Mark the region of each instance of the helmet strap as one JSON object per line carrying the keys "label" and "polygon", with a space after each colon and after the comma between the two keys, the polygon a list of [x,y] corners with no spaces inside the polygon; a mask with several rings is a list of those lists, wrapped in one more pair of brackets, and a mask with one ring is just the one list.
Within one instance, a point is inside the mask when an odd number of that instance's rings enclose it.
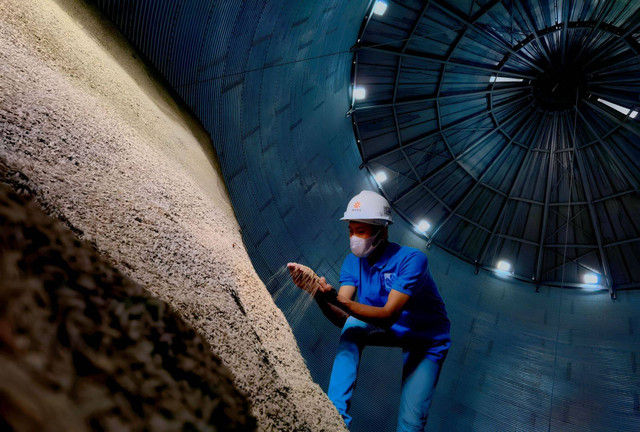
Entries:
{"label": "helmet strap", "polygon": [[[374,240],[373,244],[374,248],[376,248],[381,244],[383,240],[382,236],[381,236]],[[379,236],[384,228],[382,225],[377,231],[374,237]]]}

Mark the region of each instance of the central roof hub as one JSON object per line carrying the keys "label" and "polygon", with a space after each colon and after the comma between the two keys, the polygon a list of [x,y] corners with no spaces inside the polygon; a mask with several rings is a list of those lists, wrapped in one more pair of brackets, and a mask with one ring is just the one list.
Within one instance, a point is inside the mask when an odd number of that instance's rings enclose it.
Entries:
{"label": "central roof hub", "polygon": [[576,97],[579,99],[584,96],[586,85],[586,79],[583,72],[578,67],[571,65],[561,65],[549,69],[538,76],[533,84],[533,93],[539,105],[545,109],[555,111],[565,110],[573,107],[576,102]]}

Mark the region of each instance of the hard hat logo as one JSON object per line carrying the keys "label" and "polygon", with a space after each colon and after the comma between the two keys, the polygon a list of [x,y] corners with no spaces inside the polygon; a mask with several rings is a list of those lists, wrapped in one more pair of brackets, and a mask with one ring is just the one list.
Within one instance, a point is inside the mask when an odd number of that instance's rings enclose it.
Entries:
{"label": "hard hat logo", "polygon": [[364,190],[351,199],[341,220],[352,221],[358,221],[376,225],[385,226],[393,222],[391,215],[391,207],[388,201],[381,195],[372,191]]}

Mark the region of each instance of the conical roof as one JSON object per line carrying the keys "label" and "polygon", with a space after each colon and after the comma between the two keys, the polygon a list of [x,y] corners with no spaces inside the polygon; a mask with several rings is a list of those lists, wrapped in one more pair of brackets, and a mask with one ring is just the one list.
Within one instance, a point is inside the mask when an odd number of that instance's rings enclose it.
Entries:
{"label": "conical roof", "polygon": [[354,99],[350,113],[363,162],[373,175],[383,171],[387,177],[380,187],[397,212],[417,226],[423,219],[430,223],[427,240],[481,267],[495,268],[501,260],[508,261],[515,276],[538,283],[582,284],[586,275],[596,273],[600,283],[618,289],[640,284],[640,128],[638,115],[640,100],[640,1],[575,2],[547,0],[487,1],[433,1],[391,2],[383,15],[368,15],[354,49],[353,85],[366,91],[365,99]]}

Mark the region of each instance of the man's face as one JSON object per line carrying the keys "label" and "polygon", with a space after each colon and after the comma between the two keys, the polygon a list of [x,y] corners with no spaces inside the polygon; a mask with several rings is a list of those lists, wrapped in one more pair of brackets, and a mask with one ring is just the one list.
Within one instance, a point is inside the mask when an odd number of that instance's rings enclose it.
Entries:
{"label": "man's face", "polygon": [[377,231],[380,227],[365,223],[361,222],[350,221],[348,229],[349,229],[349,237],[354,235],[361,238],[368,238],[376,234]]}

